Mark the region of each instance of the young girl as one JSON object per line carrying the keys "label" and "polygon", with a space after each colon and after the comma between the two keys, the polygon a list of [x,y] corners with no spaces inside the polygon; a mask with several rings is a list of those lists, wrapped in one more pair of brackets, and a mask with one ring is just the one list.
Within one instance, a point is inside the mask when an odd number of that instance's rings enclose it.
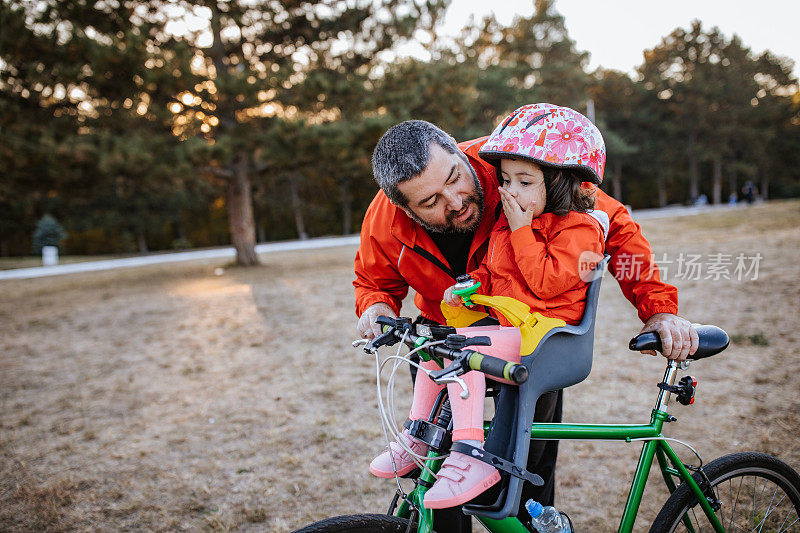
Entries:
{"label": "young girl", "polygon": [[[479,156],[496,167],[503,210],[493,230],[484,263],[469,275],[481,283],[478,293],[513,297],[529,305],[533,311],[574,324],[582,318],[589,278],[580,266],[602,257],[609,217],[603,212],[595,211],[592,189],[582,187],[582,182],[601,183],[605,158],[605,146],[599,130],[586,117],[571,109],[548,104],[534,104],[521,107],[500,123],[481,149]],[[433,487],[425,494],[425,508],[442,508],[460,505],[472,499],[500,480],[500,473],[489,464],[464,454],[453,452],[444,462]],[[483,373],[472,371],[462,376],[471,392],[466,400],[460,398],[458,384],[450,384],[449,396],[453,413],[453,439],[481,448],[483,444],[483,401],[485,394],[485,379]],[[520,333],[498,314],[501,327],[464,329],[465,334],[490,336],[493,345],[476,347],[481,352],[519,363]],[[399,476],[409,472],[416,466],[408,453],[395,443],[371,463],[371,472],[380,477],[394,477],[393,462]],[[420,371],[417,375],[410,420],[427,417],[441,388]],[[411,437],[406,430],[401,437],[410,449],[419,454],[427,453],[427,445]],[[443,300],[452,306],[463,305],[451,287],[444,292]],[[422,363],[425,369],[438,369],[433,362]]]}

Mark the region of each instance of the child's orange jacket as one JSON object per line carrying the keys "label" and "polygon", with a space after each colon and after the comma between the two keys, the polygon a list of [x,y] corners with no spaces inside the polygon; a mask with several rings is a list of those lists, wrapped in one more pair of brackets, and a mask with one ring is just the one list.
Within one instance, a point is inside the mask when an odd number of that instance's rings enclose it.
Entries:
{"label": "child's orange jacket", "polygon": [[[487,253],[480,267],[469,274],[481,283],[478,293],[496,296],[509,296],[528,304],[533,311],[574,324],[579,322],[583,314],[588,283],[580,276],[587,273],[581,269],[581,261],[585,266],[587,257],[596,260],[602,258],[606,230],[598,219],[587,213],[570,212],[564,216],[545,213],[534,219],[531,224],[511,232],[505,214],[501,215],[491,234]],[[510,325],[504,317],[498,314],[497,318],[506,326]]]}

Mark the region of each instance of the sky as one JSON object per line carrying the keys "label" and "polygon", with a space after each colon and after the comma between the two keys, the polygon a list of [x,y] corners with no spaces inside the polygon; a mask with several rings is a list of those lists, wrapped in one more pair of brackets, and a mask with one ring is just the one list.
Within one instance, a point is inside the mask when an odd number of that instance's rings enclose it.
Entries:
{"label": "sky", "polygon": [[[578,50],[591,52],[589,69],[601,66],[631,73],[643,60],[642,52],[659,44],[662,38],[678,27],[688,28],[693,19],[701,20],[704,28],[718,27],[727,38],[737,33],[745,45],[758,54],[767,49],[777,55],[788,57],[795,61],[794,72],[796,78],[800,73],[800,0],[672,0],[665,2],[650,0],[556,0],[555,9],[564,16],[568,31]],[[530,16],[533,11],[533,0],[506,0],[490,2],[483,0],[452,0],[441,29],[445,34],[454,35],[464,26],[471,14],[478,20],[492,12],[501,24],[508,25],[516,15]]]}

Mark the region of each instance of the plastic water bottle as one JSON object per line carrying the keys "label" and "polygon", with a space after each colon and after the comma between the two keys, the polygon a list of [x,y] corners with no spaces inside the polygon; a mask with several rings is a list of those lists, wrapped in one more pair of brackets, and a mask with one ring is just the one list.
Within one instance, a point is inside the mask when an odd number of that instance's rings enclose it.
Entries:
{"label": "plastic water bottle", "polygon": [[525,507],[531,518],[531,525],[536,532],[541,533],[571,533],[571,528],[567,519],[563,516],[552,506],[543,506],[538,502],[531,499],[526,502]]}

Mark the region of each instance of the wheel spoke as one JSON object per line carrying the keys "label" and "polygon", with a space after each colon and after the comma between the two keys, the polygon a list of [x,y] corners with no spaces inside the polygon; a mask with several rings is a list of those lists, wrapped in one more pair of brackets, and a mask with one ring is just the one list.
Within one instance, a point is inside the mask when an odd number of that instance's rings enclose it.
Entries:
{"label": "wheel spoke", "polygon": [[767,488],[767,483],[765,480],[764,487],[762,489],[761,494],[760,494],[758,499],[760,500],[761,498],[764,494],[764,492]]}
{"label": "wheel spoke", "polygon": [[769,504],[767,508],[767,512],[763,518],[762,518],[758,532],[760,533],[763,528],[764,525],[769,514],[770,510],[772,507],[772,503],[774,500],[776,494],[779,487],[776,486],[776,488],[773,494]]}
{"label": "wheel spoke", "polygon": [[[792,522],[788,525],[786,531],[789,531],[789,528],[800,520],[800,517],[798,517]],[[786,519],[783,521],[785,522],[791,515],[788,515]]]}
{"label": "wheel spoke", "polygon": [[748,527],[755,522],[755,514],[757,507],[757,499],[756,501],[757,490],[758,478],[755,476],[753,476],[754,483],[753,490],[753,504],[751,510],[751,517],[748,523]]}
{"label": "wheel spoke", "polygon": [[700,530],[700,522],[696,515],[695,508],[691,508],[691,512],[694,518],[694,521],[697,527],[696,528],[699,532]]}
{"label": "wheel spoke", "polygon": [[781,498],[775,505],[776,506],[768,508],[766,517],[765,518],[769,516],[772,512],[774,510],[778,508],[785,498],[786,497],[785,493]]}
{"label": "wheel spoke", "polygon": [[783,527],[788,519],[789,517],[789,515],[786,516],[786,517],[781,524],[781,525],[778,529],[778,533],[780,533],[782,530],[783,532]]}

